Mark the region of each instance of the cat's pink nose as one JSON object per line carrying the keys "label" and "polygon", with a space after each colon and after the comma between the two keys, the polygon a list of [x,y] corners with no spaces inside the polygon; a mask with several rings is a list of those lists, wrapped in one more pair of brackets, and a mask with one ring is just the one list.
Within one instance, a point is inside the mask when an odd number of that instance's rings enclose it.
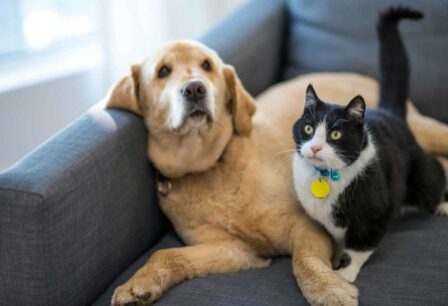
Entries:
{"label": "cat's pink nose", "polygon": [[314,155],[319,152],[322,148],[319,146],[311,146],[311,149]]}

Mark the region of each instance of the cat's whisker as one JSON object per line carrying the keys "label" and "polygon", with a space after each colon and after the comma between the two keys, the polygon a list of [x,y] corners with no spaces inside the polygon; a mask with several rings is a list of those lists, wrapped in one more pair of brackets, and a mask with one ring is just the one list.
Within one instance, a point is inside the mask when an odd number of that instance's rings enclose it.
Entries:
{"label": "cat's whisker", "polygon": [[278,167],[277,167],[275,172],[278,173],[281,171],[283,171],[288,165],[289,164],[291,163],[291,160],[287,158],[284,159],[279,162],[279,163]]}
{"label": "cat's whisker", "polygon": [[329,163],[330,167],[328,168],[332,169],[336,169],[340,168],[341,164],[341,161],[339,159],[329,156],[322,156],[323,161],[328,165]]}
{"label": "cat's whisker", "polygon": [[280,151],[275,154],[275,156],[286,154],[291,154],[296,152],[296,149],[289,149],[281,151]]}
{"label": "cat's whisker", "polygon": [[283,160],[291,160],[293,155],[296,151],[297,150],[288,149],[290,150],[281,151],[283,152],[278,152],[273,158],[273,159],[275,163],[278,159],[279,162],[283,162]]}

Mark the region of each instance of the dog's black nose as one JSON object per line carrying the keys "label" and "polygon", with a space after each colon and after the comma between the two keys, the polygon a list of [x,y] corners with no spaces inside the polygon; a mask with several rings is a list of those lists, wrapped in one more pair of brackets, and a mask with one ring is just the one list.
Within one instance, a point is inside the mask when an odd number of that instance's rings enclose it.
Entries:
{"label": "dog's black nose", "polygon": [[185,84],[181,91],[182,94],[188,102],[197,102],[203,99],[206,95],[206,89],[204,85],[201,81],[192,81]]}

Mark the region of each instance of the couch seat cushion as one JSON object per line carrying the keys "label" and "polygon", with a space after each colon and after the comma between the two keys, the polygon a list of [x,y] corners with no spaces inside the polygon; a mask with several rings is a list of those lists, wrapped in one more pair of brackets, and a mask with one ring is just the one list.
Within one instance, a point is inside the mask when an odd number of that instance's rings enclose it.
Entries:
{"label": "couch seat cushion", "polygon": [[[386,237],[361,272],[356,283],[361,293],[361,305],[444,305],[448,302],[448,218],[433,216],[418,212],[408,212],[395,221]],[[156,305],[307,305],[298,288],[292,273],[290,257],[275,258],[268,268],[196,278],[185,282],[167,291]],[[94,305],[109,305],[114,288],[126,281],[139,267],[143,265],[152,253],[159,249],[183,245],[178,237],[172,232],[165,236],[156,246],[144,254],[125,271],[121,275],[97,301]]]}

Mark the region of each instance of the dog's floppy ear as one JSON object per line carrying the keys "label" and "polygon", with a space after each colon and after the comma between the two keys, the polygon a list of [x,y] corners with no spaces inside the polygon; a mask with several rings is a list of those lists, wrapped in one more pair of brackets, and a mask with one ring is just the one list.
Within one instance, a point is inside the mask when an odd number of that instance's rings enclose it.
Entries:
{"label": "dog's floppy ear", "polygon": [[229,65],[225,65],[224,70],[225,77],[228,90],[230,94],[231,100],[231,112],[232,112],[234,128],[237,134],[247,136],[251,133],[252,126],[251,116],[256,112],[256,106],[254,100],[250,94],[246,91],[236,73],[234,67]]}
{"label": "dog's floppy ear", "polygon": [[106,107],[123,109],[131,111],[141,116],[142,116],[142,111],[138,97],[138,81],[140,68],[139,65],[131,65],[131,75],[126,76],[124,77],[111,87],[105,100]]}

